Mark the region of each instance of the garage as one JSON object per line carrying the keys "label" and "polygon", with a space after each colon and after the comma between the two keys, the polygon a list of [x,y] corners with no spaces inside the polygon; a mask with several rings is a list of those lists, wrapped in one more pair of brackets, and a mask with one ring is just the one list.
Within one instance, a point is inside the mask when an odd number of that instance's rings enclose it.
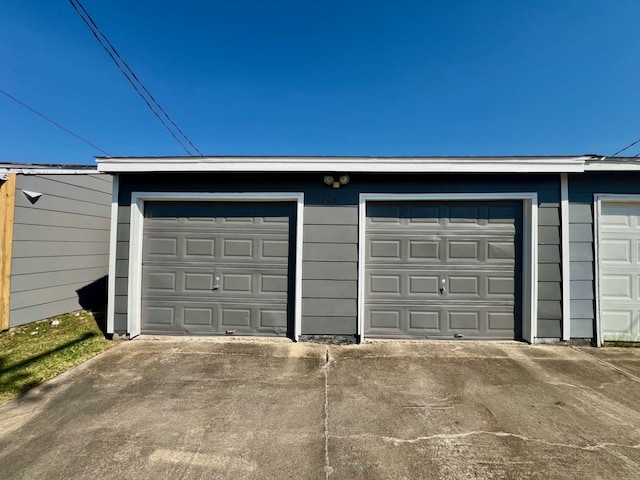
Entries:
{"label": "garage", "polygon": [[621,199],[610,199],[600,202],[598,262],[599,278],[599,313],[601,329],[601,340],[606,341],[640,341],[640,202]]}
{"label": "garage", "polygon": [[236,202],[214,201],[146,201],[144,205],[141,265],[141,332],[153,334],[194,334],[198,335],[233,334],[281,336],[292,335],[295,247],[295,203],[254,201]]}
{"label": "garage", "polygon": [[522,233],[522,201],[367,201],[366,206],[364,312],[364,333],[366,337],[513,339],[522,337],[521,305]]}

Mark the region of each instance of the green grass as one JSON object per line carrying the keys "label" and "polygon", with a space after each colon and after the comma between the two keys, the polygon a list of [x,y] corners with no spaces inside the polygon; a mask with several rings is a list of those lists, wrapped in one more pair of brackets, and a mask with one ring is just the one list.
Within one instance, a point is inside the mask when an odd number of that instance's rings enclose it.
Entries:
{"label": "green grass", "polygon": [[636,348],[640,348],[640,343],[638,342],[615,341],[614,341],[605,341],[604,343],[603,341],[603,346],[608,347],[615,347]]}
{"label": "green grass", "polygon": [[[81,363],[110,347],[113,343],[106,339],[98,327],[92,313],[85,311],[78,311],[29,324],[0,333],[0,404]],[[56,327],[51,323],[55,321],[60,322]]]}

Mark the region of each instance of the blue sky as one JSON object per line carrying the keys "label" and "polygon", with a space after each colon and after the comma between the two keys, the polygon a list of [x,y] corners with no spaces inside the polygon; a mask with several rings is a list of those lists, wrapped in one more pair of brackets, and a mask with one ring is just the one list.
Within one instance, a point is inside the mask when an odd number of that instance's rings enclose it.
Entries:
{"label": "blue sky", "polygon": [[[326,1],[85,0],[81,2],[154,96],[205,155],[568,155],[590,153],[609,155],[640,137],[638,71],[640,63],[640,42],[637,35],[640,4],[637,0],[558,0]],[[164,129],[119,72],[66,0],[0,0],[0,88],[115,156],[184,155],[184,151]],[[98,152],[0,94],[0,162],[91,163]],[[625,154],[640,153],[640,145]]]}

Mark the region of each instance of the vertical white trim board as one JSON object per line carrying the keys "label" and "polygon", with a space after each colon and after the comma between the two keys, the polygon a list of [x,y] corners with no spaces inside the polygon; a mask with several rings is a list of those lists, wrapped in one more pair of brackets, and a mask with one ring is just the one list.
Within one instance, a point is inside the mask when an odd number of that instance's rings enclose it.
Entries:
{"label": "vertical white trim board", "polygon": [[117,250],[118,211],[119,205],[118,201],[119,193],[119,174],[114,174],[112,181],[112,197],[111,208],[110,231],[109,261],[108,274],[107,316],[106,325],[106,330],[107,334],[113,334],[115,329],[115,298],[116,272]]}
{"label": "vertical white trim board", "polygon": [[289,259],[295,262],[294,270],[295,274],[294,311],[294,326],[293,337],[297,342],[301,334],[302,282],[303,213],[304,209],[304,194],[300,192],[287,192],[283,193],[265,192],[219,193],[179,192],[132,192],[131,199],[130,244],[129,257],[128,316],[128,330],[131,337],[139,335],[141,326],[141,297],[143,229],[144,217],[144,202],[149,201],[194,201],[213,202],[217,201],[244,202],[257,201],[268,202],[291,201],[296,202],[296,234],[295,259]]}
{"label": "vertical white trim board", "polygon": [[536,192],[514,192],[512,193],[439,193],[417,194],[399,194],[361,193],[359,197],[359,227],[358,302],[357,306],[358,318],[358,325],[357,330],[360,341],[364,339],[365,284],[366,240],[366,201],[460,201],[519,200],[523,205],[523,248],[522,271],[523,286],[522,305],[522,335],[524,340],[530,343],[534,343],[537,337],[538,261],[538,196]]}
{"label": "vertical white trim board", "polygon": [[570,228],[569,215],[568,178],[568,173],[562,173],[560,177],[561,186],[560,190],[561,210],[560,214],[561,230],[561,265],[562,271],[561,275],[562,281],[562,340],[567,342],[570,338],[571,316],[570,302],[571,304],[570,267]]}
{"label": "vertical white trim board", "polygon": [[619,202],[620,203],[640,203],[640,195],[632,194],[612,194],[594,193],[594,212],[593,231],[594,243],[594,265],[595,275],[594,279],[595,285],[595,320],[596,324],[595,333],[596,334],[595,343],[598,346],[602,346],[603,342],[600,293],[600,238],[602,210],[602,202],[611,203]]}

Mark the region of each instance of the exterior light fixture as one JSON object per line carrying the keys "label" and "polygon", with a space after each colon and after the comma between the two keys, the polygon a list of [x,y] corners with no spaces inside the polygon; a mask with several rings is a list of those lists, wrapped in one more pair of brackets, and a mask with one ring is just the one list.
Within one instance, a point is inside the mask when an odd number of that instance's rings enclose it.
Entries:
{"label": "exterior light fixture", "polygon": [[324,178],[324,182],[327,186],[331,186],[336,189],[340,188],[340,187],[348,184],[350,179],[348,175],[341,175],[337,178],[331,175],[326,175]]}

